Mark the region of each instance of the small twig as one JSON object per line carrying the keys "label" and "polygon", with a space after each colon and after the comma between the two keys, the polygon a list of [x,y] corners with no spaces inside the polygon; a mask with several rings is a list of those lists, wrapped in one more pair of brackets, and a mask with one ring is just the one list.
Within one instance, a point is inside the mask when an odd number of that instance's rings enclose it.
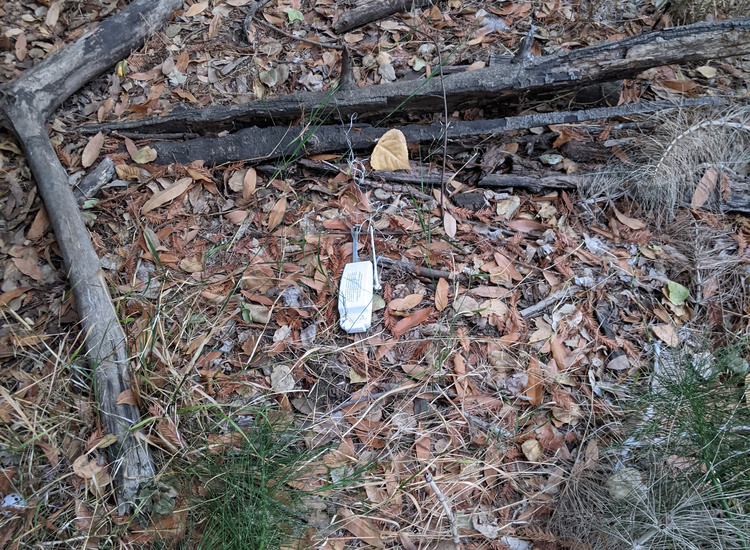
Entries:
{"label": "small twig", "polygon": [[[415,387],[411,386],[407,386],[405,387],[393,388],[393,389],[386,391],[374,393],[354,400],[350,398],[346,400],[329,411],[327,414],[332,414],[341,410],[344,408],[372,400],[376,401],[387,396],[402,392],[410,394],[417,393],[415,398],[419,398],[425,395],[430,394],[439,393],[434,391],[425,390],[420,386]],[[452,398],[458,397],[456,396],[458,395],[448,392],[445,394]]]}
{"label": "small twig", "polygon": [[252,17],[254,21],[262,25],[267,27],[288,38],[322,48],[328,48],[341,51],[345,51],[344,46],[339,45],[332,43],[320,42],[305,38],[295,36],[275,26],[256,17]]}
{"label": "small twig", "polygon": [[457,549],[461,548],[457,525],[453,513],[444,496],[435,483],[430,473],[426,471],[424,475],[425,480],[435,494],[442,506],[449,520],[454,543]]}
{"label": "small twig", "polygon": [[537,303],[524,309],[519,312],[522,317],[527,317],[537,313],[545,309],[545,308],[579,290],[581,289],[576,286],[570,286],[570,287],[559,290]]}
{"label": "small twig", "polygon": [[444,113],[444,117],[443,142],[442,146],[443,152],[442,157],[441,176],[440,180],[441,184],[441,194],[440,203],[441,221],[445,224],[445,208],[444,203],[446,199],[446,187],[445,183],[447,147],[448,137],[448,128],[449,124],[448,117],[448,109],[447,96],[444,77],[443,64],[443,60],[438,40],[418,28],[413,26],[409,26],[412,31],[420,34],[432,41],[435,46],[438,59],[438,65],[442,94]]}
{"label": "small twig", "polygon": [[403,269],[418,276],[434,280],[438,280],[442,278],[448,280],[455,280],[464,285],[468,283],[468,278],[462,274],[455,274],[446,270],[439,270],[416,266],[410,263],[403,261],[398,261],[385,257],[380,257],[379,263]]}

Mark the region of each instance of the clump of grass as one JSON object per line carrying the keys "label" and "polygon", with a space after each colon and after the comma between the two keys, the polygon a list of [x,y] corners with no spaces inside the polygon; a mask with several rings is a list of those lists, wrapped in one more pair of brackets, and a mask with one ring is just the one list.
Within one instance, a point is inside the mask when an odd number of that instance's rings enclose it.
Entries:
{"label": "clump of grass", "polygon": [[750,427],[750,409],[746,400],[746,388],[748,341],[739,339],[715,351],[659,352],[649,388],[644,391],[625,421],[631,425],[622,444],[611,448],[602,456],[597,470],[575,468],[551,524],[562,537],[576,537],[598,548],[627,549],[724,549],[747,548],[750,541],[750,449],[747,444]]}
{"label": "clump of grass", "polygon": [[[668,7],[668,11],[676,22],[682,24],[686,24],[695,23],[709,19],[726,19],[746,16],[750,10],[750,0],[670,0]],[[667,2],[662,1],[654,3],[659,9]]]}
{"label": "clump of grass", "polygon": [[219,548],[223,550],[244,550],[248,548],[268,550],[290,547],[299,540],[310,526],[305,518],[305,511],[300,505],[310,493],[300,488],[305,479],[312,481],[319,451],[311,450],[304,445],[301,433],[271,411],[254,410],[255,422],[253,428],[242,436],[237,434],[240,443],[220,451],[209,450],[193,463],[189,473],[199,496],[194,506],[193,519],[194,528],[200,539],[196,546],[198,550]]}
{"label": "clump of grass", "polygon": [[748,174],[750,139],[750,108],[744,106],[721,110],[698,108],[678,108],[660,113],[655,120],[654,130],[634,138],[624,150],[627,157],[626,161],[613,162],[601,171],[590,186],[589,193],[612,196],[624,188],[658,221],[672,220],[678,207],[690,205],[694,194],[707,172],[712,169],[716,175],[715,185],[705,205],[718,209],[722,201],[722,195],[731,190],[731,182],[746,178]]}

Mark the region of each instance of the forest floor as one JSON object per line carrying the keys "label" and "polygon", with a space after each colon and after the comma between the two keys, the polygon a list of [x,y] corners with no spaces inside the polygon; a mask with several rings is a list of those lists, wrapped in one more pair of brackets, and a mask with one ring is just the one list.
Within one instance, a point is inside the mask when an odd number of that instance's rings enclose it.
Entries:
{"label": "forest floor", "polygon": [[[303,90],[330,91],[340,75],[341,49],[314,46],[309,40],[348,45],[357,86],[424,78],[445,58],[445,74],[485,68],[493,55],[511,55],[534,25],[533,56],[545,55],[677,25],[681,13],[659,12],[650,2],[446,2],[381,19],[338,36],[332,26],[348,5],[334,0],[270,0],[244,32],[243,23],[250,0],[187,3],[144,47],[67,101],[48,124],[53,143],[74,183],[106,155],[117,164],[117,178],[82,208],[131,348],[134,386],[121,400],[141,407],[143,430],[158,466],[167,504],[146,521],[117,517],[106,450],[112,442],[100,427],[91,377],[81,356],[83,338],[57,246],[22,152],[12,134],[0,134],[0,313],[0,497],[19,494],[0,517],[0,548],[122,548],[153,544],[191,549],[206,535],[197,511],[201,488],[171,480],[189,465],[235,445],[240,434],[250,434],[262,415],[285,419],[314,455],[303,477],[287,483],[314,495],[303,503],[305,548],[453,548],[455,532],[463,549],[590,547],[556,517],[569,476],[597,470],[600,453],[618,437],[627,397],[653,366],[653,346],[682,347],[719,327],[746,331],[750,305],[747,294],[750,224],[743,216],[696,208],[654,214],[613,184],[598,195],[568,188],[530,194],[521,189],[478,189],[475,183],[488,174],[558,171],[569,176],[609,171],[612,163],[628,160],[626,144],[657,131],[664,119],[644,116],[535,128],[477,138],[408,146],[413,174],[441,175],[443,158],[452,175],[442,199],[439,186],[372,179],[368,154],[348,151],[276,162],[156,164],[146,136],[113,131],[92,137],[79,131],[86,124],[160,116],[185,106],[235,105]],[[124,2],[0,0],[0,80],[5,84],[121,7]],[[657,99],[750,95],[750,57],[683,66],[661,66],[586,98],[572,94],[503,107],[512,115]],[[345,264],[352,261],[352,227],[362,228],[357,245],[360,260],[378,256],[379,281],[371,329],[351,336],[339,328],[338,287]],[[403,116],[396,110],[387,123],[442,123],[442,112]],[[450,121],[482,119],[480,108],[449,113]],[[357,120],[346,120],[340,131],[356,132]],[[361,175],[346,160],[362,162]]]}

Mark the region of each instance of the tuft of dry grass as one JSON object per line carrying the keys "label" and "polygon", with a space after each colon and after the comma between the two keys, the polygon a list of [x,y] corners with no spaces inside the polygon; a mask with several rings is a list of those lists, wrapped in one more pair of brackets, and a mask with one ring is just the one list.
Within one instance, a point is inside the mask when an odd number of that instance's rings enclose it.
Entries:
{"label": "tuft of dry grass", "polygon": [[[729,19],[735,17],[745,17],[750,11],[750,1],[746,0],[671,0],[669,3],[668,11],[677,23],[684,24],[695,23],[706,20]],[[667,2],[661,1],[654,4],[660,8]]]}
{"label": "tuft of dry grass", "polygon": [[738,106],[722,110],[699,108],[681,108],[677,106],[672,110],[658,113],[654,131],[634,137],[624,149],[626,157],[603,168],[591,182],[588,192],[594,195],[614,196],[626,189],[658,223],[664,224],[674,219],[677,208],[691,205],[695,192],[711,169],[716,175],[716,182],[708,194],[707,206],[720,209],[722,201],[731,190],[732,182],[742,180],[748,176],[750,141],[750,107]]}

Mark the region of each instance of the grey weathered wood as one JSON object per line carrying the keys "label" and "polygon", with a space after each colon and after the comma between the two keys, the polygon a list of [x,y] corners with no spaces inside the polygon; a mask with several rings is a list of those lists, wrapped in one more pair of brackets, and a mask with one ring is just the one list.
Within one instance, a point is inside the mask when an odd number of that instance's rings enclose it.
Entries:
{"label": "grey weathered wood", "polygon": [[[444,77],[445,91],[450,109],[508,104],[515,104],[520,93],[537,94],[575,89],[586,85],[633,77],[646,69],[663,65],[687,63],[750,54],[750,17],[731,20],[677,27],[598,44],[564,53],[536,58],[520,63],[498,63],[485,69],[448,75]],[[84,132],[96,133],[100,130],[134,130],[144,132],[170,132],[230,130],[250,125],[262,126],[288,123],[304,114],[315,123],[327,120],[348,120],[349,115],[357,113],[360,120],[381,118],[397,111],[401,114],[431,112],[442,109],[443,91],[440,80],[437,76],[427,80],[404,81],[326,93],[302,92],[240,105],[213,107],[197,110],[188,108],[160,117],[81,127]]]}
{"label": "grey weathered wood", "polygon": [[83,177],[79,183],[73,187],[74,194],[79,206],[83,206],[87,200],[95,196],[97,192],[110,182],[114,176],[115,172],[114,162],[109,157],[105,157],[90,173]]}
{"label": "grey weathered wood", "polygon": [[148,448],[132,429],[140,420],[139,409],[133,405],[117,404],[117,396],[131,387],[125,336],[111,301],[109,291],[88,231],[81,218],[76,200],[68,184],[68,177],[53,148],[45,127],[45,120],[72,94],[139,46],[182,5],[182,0],[135,0],[119,13],[108,18],[91,31],[53,54],[0,91],[0,111],[2,123],[16,134],[21,144],[47,211],[62,255],[67,276],[74,295],[85,339],[86,357],[95,373],[96,392],[103,423],[108,432],[117,436],[117,444],[111,447],[114,459],[113,477],[116,482],[120,513],[127,513],[131,508],[141,485],[154,477],[154,465]]}
{"label": "grey weathered wood", "polygon": [[405,12],[415,8],[420,8],[429,4],[431,0],[358,0],[353,8],[348,11],[343,13],[334,24],[334,31],[340,34],[373,21],[381,19],[400,12]]}
{"label": "grey weathered wood", "polygon": [[[313,128],[296,126],[288,128],[282,127],[248,128],[217,138],[201,138],[180,142],[160,142],[150,144],[157,152],[156,162],[164,164],[175,162],[186,164],[197,159],[203,159],[207,165],[215,165],[244,160],[261,162],[277,158],[292,159],[302,155],[344,150],[350,145],[355,150],[371,149],[379,137],[390,128],[377,128],[364,124],[356,126],[349,134],[348,138],[340,125]],[[613,107],[537,114],[486,120],[453,122],[449,127],[449,138],[454,139],[494,134],[515,130],[554,124],[566,124],[620,116],[629,116],[678,107],[675,103],[668,101],[652,101]],[[417,144],[432,142],[440,138],[443,131],[443,125],[407,125],[399,128],[405,135],[407,142]],[[724,100],[715,97],[684,100],[680,105],[726,104]]]}

